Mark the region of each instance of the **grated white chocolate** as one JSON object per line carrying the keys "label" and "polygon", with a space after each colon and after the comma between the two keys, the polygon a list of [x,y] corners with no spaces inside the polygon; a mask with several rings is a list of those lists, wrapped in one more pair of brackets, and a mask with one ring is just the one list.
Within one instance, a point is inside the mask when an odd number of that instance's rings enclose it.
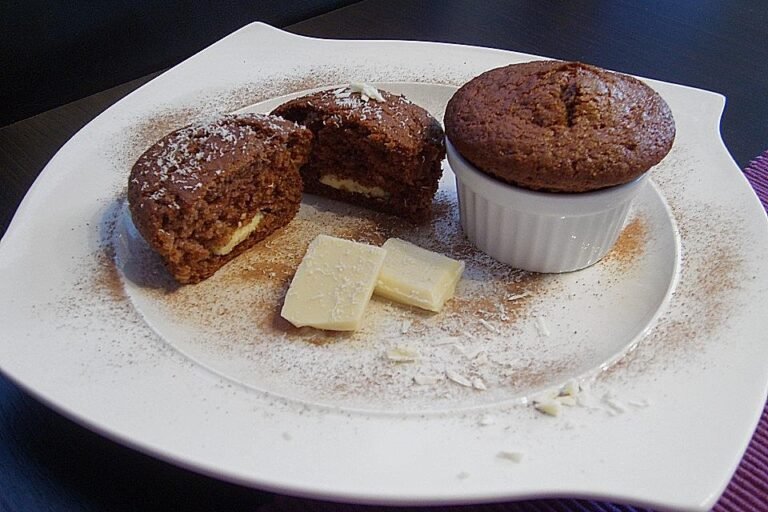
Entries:
{"label": "grated white chocolate", "polygon": [[421,357],[418,351],[412,348],[404,346],[397,346],[386,351],[386,355],[387,359],[396,362],[413,362],[417,361]]}
{"label": "grated white chocolate", "polygon": [[354,82],[350,84],[350,88],[351,92],[355,93],[359,93],[361,97],[365,102],[371,99],[381,102],[385,101],[383,97],[379,91],[373,86],[369,84],[365,83]]}

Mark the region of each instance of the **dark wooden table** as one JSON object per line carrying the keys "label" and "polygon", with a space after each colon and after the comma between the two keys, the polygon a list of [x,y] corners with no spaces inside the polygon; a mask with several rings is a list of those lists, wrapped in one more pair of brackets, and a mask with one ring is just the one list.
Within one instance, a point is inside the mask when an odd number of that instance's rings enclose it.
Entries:
{"label": "dark wooden table", "polygon": [[[593,0],[575,1],[537,0],[481,1],[366,0],[285,28],[295,33],[326,38],[403,39],[451,42],[500,48],[571,60],[580,60],[619,71],[715,91],[728,97],[721,127],[723,138],[740,168],[768,147],[768,8],[763,0]],[[321,510],[337,510],[335,505],[297,501],[213,480],[166,464],[108,441],[51,411],[0,376],[0,511],[57,510],[143,510],[296,510],[308,505]],[[67,139],[98,113],[147,80],[148,76],[0,129],[0,235],[4,232],[17,206],[44,165]],[[552,505],[554,511],[580,507],[580,502],[565,500]],[[526,505],[508,504],[500,508],[488,506],[487,510],[524,510]]]}

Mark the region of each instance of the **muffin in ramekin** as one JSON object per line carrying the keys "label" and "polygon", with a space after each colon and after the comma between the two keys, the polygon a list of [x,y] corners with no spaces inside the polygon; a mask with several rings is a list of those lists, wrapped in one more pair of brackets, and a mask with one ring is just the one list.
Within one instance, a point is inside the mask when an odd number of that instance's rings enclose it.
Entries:
{"label": "muffin in ramekin", "polygon": [[658,93],[639,79],[580,63],[556,61],[536,61],[489,70],[463,85],[449,101],[445,115],[448,159],[456,177],[463,229],[468,238],[480,249],[500,261],[522,269],[540,272],[563,272],[577,270],[596,263],[612,248],[621,230],[632,201],[648,180],[648,170],[660,162],[670,150],[676,133],[671,110]]}

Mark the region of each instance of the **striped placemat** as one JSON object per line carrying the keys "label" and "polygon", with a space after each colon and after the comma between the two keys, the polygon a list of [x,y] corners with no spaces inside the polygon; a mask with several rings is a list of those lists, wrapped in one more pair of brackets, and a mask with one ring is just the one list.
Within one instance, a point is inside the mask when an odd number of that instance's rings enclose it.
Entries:
{"label": "striped placemat", "polygon": [[764,207],[768,208],[768,151],[767,151],[752,161],[745,170],[745,176],[755,190]]}
{"label": "striped placemat", "polygon": [[[718,511],[768,511],[768,405],[763,411],[761,418],[750,444],[734,476],[725,492],[713,510]],[[745,176],[756,192],[763,206],[768,210],[768,150],[751,162],[745,170]]]}
{"label": "striped placemat", "polygon": [[[295,512],[307,510],[314,512],[572,512],[645,512],[647,509],[623,505],[585,500],[562,499],[528,501],[483,505],[474,505],[447,507],[402,507],[392,508],[376,506],[349,505],[296,498],[276,496],[272,502],[260,508],[259,512]],[[713,510],[717,512],[768,512],[768,406],[766,406],[749,446],[735,474],[723,495]],[[768,210],[768,151],[752,161],[745,171],[745,176],[753,187],[764,207]]]}

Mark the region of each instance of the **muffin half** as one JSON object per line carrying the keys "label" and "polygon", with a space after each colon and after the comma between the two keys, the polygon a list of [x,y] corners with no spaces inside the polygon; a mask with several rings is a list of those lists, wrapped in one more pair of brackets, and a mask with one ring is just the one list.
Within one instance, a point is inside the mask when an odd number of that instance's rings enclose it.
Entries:
{"label": "muffin half", "polygon": [[367,85],[361,88],[346,87],[323,91],[289,101],[275,109],[273,113],[304,125],[314,133],[314,139],[309,160],[301,169],[305,191],[399,216],[414,222],[422,221],[430,216],[433,198],[442,172],[441,162],[445,155],[443,131],[438,121],[425,110],[400,96],[377,90]]}
{"label": "muffin half", "polygon": [[134,164],[129,178],[128,199],[133,222],[148,244],[160,255],[169,271],[180,284],[196,283],[209,277],[229,261],[289,222],[295,215],[300,205],[302,184],[298,169],[307,162],[313,136],[310,131],[292,122],[273,116],[258,114],[226,116],[182,128],[167,135],[150,147]]}

